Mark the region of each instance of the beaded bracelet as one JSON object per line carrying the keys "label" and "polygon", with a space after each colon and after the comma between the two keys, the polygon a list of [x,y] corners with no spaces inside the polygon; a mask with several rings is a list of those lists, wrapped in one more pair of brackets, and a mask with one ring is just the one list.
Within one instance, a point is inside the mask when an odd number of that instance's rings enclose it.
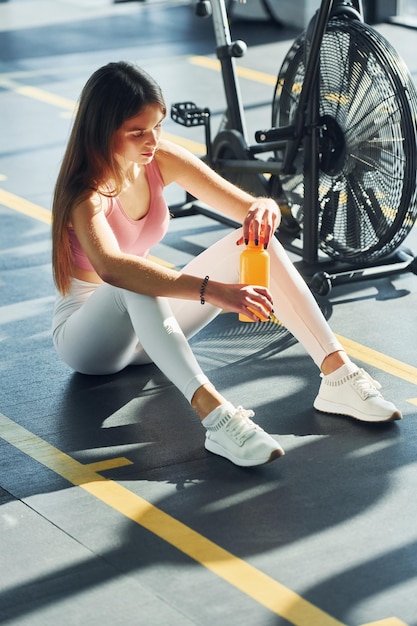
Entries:
{"label": "beaded bracelet", "polygon": [[200,290],[200,302],[203,306],[205,304],[205,300],[204,296],[207,284],[209,280],[209,276],[205,276],[205,277],[202,282]]}

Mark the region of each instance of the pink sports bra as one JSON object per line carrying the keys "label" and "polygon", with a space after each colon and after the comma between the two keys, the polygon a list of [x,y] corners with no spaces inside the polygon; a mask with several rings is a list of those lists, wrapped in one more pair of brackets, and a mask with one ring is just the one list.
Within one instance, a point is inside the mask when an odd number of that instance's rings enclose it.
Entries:
{"label": "pink sports bra", "polygon": [[[147,256],[151,247],[159,243],[168,230],[169,220],[169,211],[163,195],[164,183],[157,163],[154,158],[145,168],[150,194],[150,203],[148,212],[144,217],[138,220],[131,219],[125,212],[118,198],[109,198],[109,204],[106,213],[106,218],[114,233],[119,244],[121,251],[143,257]],[[82,248],[73,228],[68,225],[68,230],[73,262],[76,267],[80,269],[94,271],[92,266]]]}

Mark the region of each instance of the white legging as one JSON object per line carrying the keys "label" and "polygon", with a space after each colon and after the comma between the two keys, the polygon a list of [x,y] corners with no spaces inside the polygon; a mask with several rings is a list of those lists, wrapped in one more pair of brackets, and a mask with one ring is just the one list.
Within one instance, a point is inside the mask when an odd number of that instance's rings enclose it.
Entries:
{"label": "white legging", "polygon": [[[108,374],[120,371],[127,366],[154,362],[190,402],[198,387],[209,381],[198,364],[187,341],[214,318],[221,310],[207,303],[202,306],[199,300],[155,298],[138,294],[106,284],[96,285],[73,279],[70,294],[65,297],[57,296],[53,324],[53,337],[55,346],[62,360],[77,372],[88,374]],[[275,315],[304,347],[319,368],[326,356],[343,348],[333,334],[309,289],[279,242],[274,237],[269,247],[271,266],[270,290],[273,298]],[[235,244],[241,233],[240,229],[232,232],[194,258],[182,271],[202,278],[207,274],[214,280],[230,283],[238,283],[239,256],[243,248]]]}

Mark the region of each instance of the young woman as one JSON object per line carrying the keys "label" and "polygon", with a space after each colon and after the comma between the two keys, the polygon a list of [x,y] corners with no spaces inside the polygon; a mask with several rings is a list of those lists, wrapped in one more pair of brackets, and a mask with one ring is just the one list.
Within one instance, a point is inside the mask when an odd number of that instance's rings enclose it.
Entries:
{"label": "young woman", "polygon": [[[331,331],[312,295],[274,235],[280,219],[280,209],[272,199],[254,197],[224,180],[196,157],[161,136],[166,107],[160,88],[148,74],[131,64],[119,61],[100,68],[90,78],[83,89],[72,131],[57,180],[53,203],[53,272],[58,291],[53,322],[53,340],[60,357],[74,370],[86,374],[108,374],[118,372],[129,365],[154,362],[188,399],[206,428],[205,448],[241,466],[252,466],[268,462],[284,454],[278,442],[252,421],[253,412],[232,405],[213,386],[196,361],[187,340],[223,310],[244,314],[253,320],[271,315],[274,307],[278,318],[301,343],[321,370],[322,380],[314,406],[319,411],[347,415],[370,423],[401,419],[401,413],[378,392],[379,385],[351,361]],[[147,258],[149,249],[162,239],[168,228],[169,212],[163,197],[164,187],[175,181],[192,195],[242,224],[242,228],[228,235],[193,260],[180,272],[160,266]],[[238,284],[239,245],[250,239],[269,249],[271,260],[271,288]]]}

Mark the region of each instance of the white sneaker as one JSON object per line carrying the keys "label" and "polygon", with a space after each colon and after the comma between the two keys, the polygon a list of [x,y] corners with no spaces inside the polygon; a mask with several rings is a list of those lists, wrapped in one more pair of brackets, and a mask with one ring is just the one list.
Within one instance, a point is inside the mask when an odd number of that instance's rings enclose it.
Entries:
{"label": "white sneaker", "polygon": [[343,377],[339,380],[333,381],[323,376],[319,391],[313,406],[319,411],[334,414],[346,415],[365,422],[385,422],[402,419],[402,414],[393,403],[385,400],[379,391],[381,385],[362,369],[358,367],[356,371]]}
{"label": "white sneaker", "polygon": [[213,425],[207,426],[205,448],[212,453],[222,456],[239,466],[254,466],[268,463],[277,458],[284,455],[284,451],[278,443],[258,425],[253,422],[250,418],[254,416],[254,411],[239,408],[226,411]]}

